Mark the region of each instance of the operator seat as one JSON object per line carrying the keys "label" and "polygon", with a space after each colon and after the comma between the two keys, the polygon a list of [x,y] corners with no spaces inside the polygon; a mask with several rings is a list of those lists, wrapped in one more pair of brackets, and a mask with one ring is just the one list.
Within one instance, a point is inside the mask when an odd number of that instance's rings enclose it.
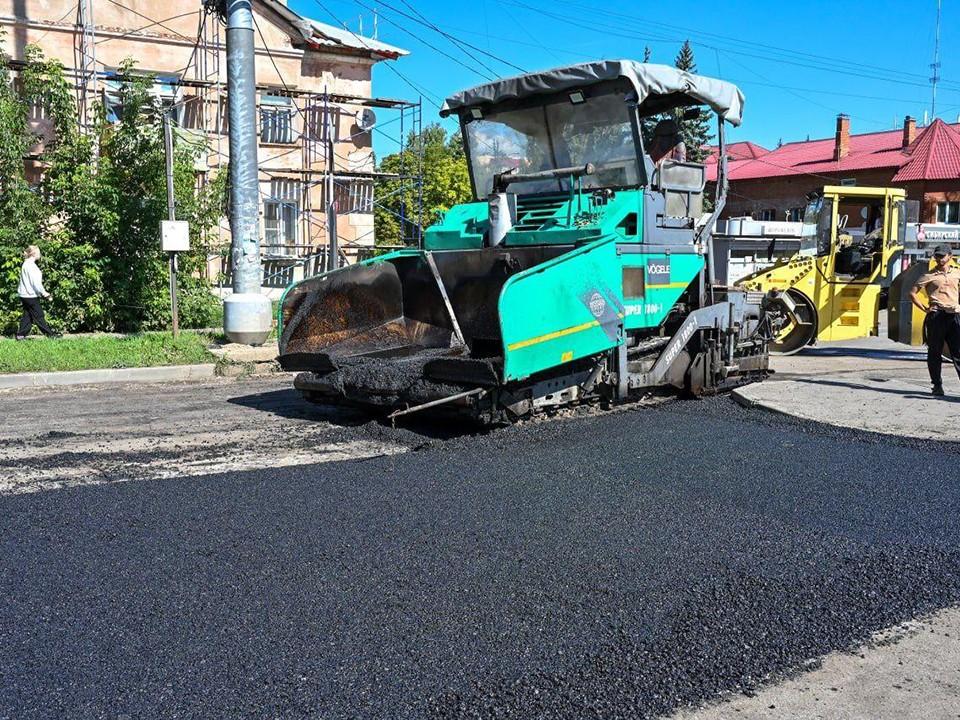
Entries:
{"label": "operator seat", "polygon": [[652,161],[657,164],[666,159],[670,159],[685,163],[686,157],[686,150],[677,121],[671,118],[661,120],[655,127],[653,142],[649,152]]}
{"label": "operator seat", "polygon": [[873,270],[880,265],[882,259],[883,245],[882,226],[862,237],[861,243],[856,244],[852,243],[841,248],[837,253],[835,261],[835,269],[838,274],[851,275],[857,278],[866,277],[872,274]]}

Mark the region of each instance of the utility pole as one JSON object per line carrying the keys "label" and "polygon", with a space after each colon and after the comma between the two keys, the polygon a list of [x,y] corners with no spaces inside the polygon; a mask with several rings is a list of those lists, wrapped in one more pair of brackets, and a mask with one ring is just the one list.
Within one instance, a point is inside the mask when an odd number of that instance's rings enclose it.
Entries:
{"label": "utility pole", "polygon": [[940,31],[941,5],[941,0],[937,0],[937,14],[935,39],[934,62],[930,65],[934,73],[930,79],[932,87],[931,121],[936,120],[936,103],[937,85],[940,79],[939,74],[939,69],[941,65],[939,59]]}
{"label": "utility pole", "polygon": [[[176,214],[174,188],[173,155],[173,134],[169,111],[164,113],[163,123],[164,133],[168,218],[171,222],[176,220]],[[170,288],[172,319],[172,333],[174,337],[179,337],[178,296],[178,264],[176,252],[169,252],[170,272]]]}
{"label": "utility pole", "polygon": [[251,0],[220,0],[220,12],[226,16],[227,72],[227,85],[229,120],[230,224],[232,237],[231,252],[233,294],[224,299],[224,332],[232,342],[260,346],[268,337],[272,327],[271,303],[261,292],[261,274],[259,224],[259,185],[257,151],[254,27]]}
{"label": "utility pole", "polygon": [[337,216],[335,202],[335,182],[334,129],[332,117],[332,110],[326,88],[324,94],[324,119],[326,143],[326,175],[325,179],[326,211],[328,246],[327,272],[337,269],[339,265],[339,248],[337,228]]}

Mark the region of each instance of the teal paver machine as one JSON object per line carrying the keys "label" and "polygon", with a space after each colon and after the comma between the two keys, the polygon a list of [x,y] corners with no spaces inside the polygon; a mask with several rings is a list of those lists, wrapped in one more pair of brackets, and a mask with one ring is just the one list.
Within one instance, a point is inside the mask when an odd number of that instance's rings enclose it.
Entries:
{"label": "teal paver machine", "polygon": [[[583,403],[612,404],[637,399],[660,387],[696,396],[765,377],[768,369],[768,344],[776,331],[776,318],[763,310],[764,297],[713,283],[712,232],[727,195],[724,124],[740,124],[744,97],[735,85],[664,66],[621,60],[592,62],[503,79],[457,93],[445,102],[440,115],[459,117],[475,200],[449,209],[423,236],[419,248],[406,248],[304,280],[288,288],[280,307],[280,363],[286,371],[300,371],[293,383],[311,401],[369,408],[394,416],[425,411],[465,415],[494,424]],[[718,170],[715,191],[708,201],[705,165],[667,157],[655,162],[645,148],[642,128],[662,118],[689,119],[710,111],[717,116]],[[657,132],[657,146],[675,142]],[[676,120],[660,127],[676,130]]]}

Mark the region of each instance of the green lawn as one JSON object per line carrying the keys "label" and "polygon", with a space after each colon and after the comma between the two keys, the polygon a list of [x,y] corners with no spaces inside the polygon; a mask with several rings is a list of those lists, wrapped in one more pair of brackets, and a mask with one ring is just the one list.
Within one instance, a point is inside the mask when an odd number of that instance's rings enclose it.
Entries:
{"label": "green lawn", "polygon": [[120,337],[111,336],[55,339],[33,338],[19,342],[9,339],[0,339],[0,373],[61,371],[213,363],[217,359],[207,350],[212,338],[206,333],[184,332],[175,340],[170,333],[157,332]]}

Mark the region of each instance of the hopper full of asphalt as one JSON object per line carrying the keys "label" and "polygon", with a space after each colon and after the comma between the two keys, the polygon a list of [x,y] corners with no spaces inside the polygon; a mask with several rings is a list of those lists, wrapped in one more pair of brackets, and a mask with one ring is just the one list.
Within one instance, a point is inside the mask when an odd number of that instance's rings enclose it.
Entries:
{"label": "hopper full of asphalt", "polygon": [[960,600],[960,491],[956,448],[915,441],[894,442],[863,434],[765,418],[722,399],[518,427],[430,443],[414,453],[351,462],[89,487],[0,498],[0,717],[554,717],[573,718],[654,717],[684,703],[751,689],[830,650],[847,647],[877,629]]}

